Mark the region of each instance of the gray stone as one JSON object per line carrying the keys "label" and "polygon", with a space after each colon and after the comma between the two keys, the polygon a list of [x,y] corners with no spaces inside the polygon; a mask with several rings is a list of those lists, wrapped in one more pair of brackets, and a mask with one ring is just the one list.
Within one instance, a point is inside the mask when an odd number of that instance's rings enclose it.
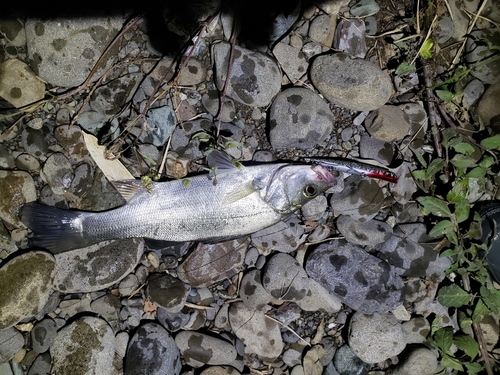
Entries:
{"label": "gray stone", "polygon": [[400,322],[390,313],[382,314],[364,314],[357,311],[352,317],[349,327],[348,342],[350,347],[357,357],[367,363],[379,363],[399,354],[405,349],[406,345],[405,336]]}
{"label": "gray stone", "polygon": [[97,88],[92,94],[90,103],[91,109],[104,115],[111,116],[118,114],[124,105],[131,100],[143,77],[142,73],[130,73],[116,78]]}
{"label": "gray stone", "polygon": [[2,144],[0,144],[0,168],[7,169],[13,169],[15,165],[15,159],[13,155],[12,156],[12,152],[9,148]]}
{"label": "gray stone", "polygon": [[22,170],[30,172],[31,171],[39,171],[40,169],[40,162],[33,156],[29,154],[23,153],[18,156],[15,160],[15,167]]}
{"label": "gray stone", "polygon": [[402,304],[403,298],[402,290],[404,285],[402,279],[393,271],[388,263],[369,254],[362,249],[343,240],[334,240],[328,243],[323,243],[311,252],[306,263],[306,270],[310,277],[316,281],[334,295],[339,298],[347,305],[353,309],[368,314],[393,310]]}
{"label": "gray stone", "polygon": [[329,15],[325,14],[320,14],[313,19],[310,25],[309,30],[309,35],[310,39],[320,44],[325,44],[326,40],[330,33],[331,24],[331,20]]}
{"label": "gray stone", "polygon": [[319,96],[311,90],[304,88],[294,87],[281,92],[276,98],[271,106],[270,115],[270,142],[274,148],[296,147],[302,149],[310,149],[322,143],[329,135],[333,129],[334,121],[334,117],[327,103]]}
{"label": "gray stone", "polygon": [[412,349],[406,358],[393,370],[392,375],[431,375],[435,373],[438,366],[438,362],[436,357],[434,353],[429,349],[425,347],[421,347]]}
{"label": "gray stone", "polygon": [[262,252],[262,253],[269,254],[272,250],[287,253],[294,251],[304,242],[305,242],[304,229],[297,216],[293,215],[287,219],[269,227],[254,233],[251,236],[251,240],[254,246]]}
{"label": "gray stone", "polygon": [[[243,104],[253,107],[264,107],[268,105],[281,88],[281,76],[280,69],[274,61],[266,55],[236,46],[233,53],[234,59],[227,87],[227,95],[233,99]],[[226,77],[230,51],[231,47],[230,43],[224,42],[216,43],[212,48],[212,55],[214,59],[215,67],[215,81],[218,89],[222,91]]]}
{"label": "gray stone", "polygon": [[447,42],[451,37],[453,37],[455,31],[453,21],[450,17],[446,16],[445,16],[438,21],[438,28],[437,37],[438,35],[437,41],[439,44],[443,44]]}
{"label": "gray stone", "polygon": [[327,291],[326,289],[313,279],[311,278],[309,281],[309,289],[304,297],[296,302],[296,303],[302,310],[307,311],[314,311],[323,310],[330,314],[336,313],[340,311],[342,307],[342,303],[340,299],[335,296]]}
{"label": "gray stone", "polygon": [[46,318],[36,324],[33,328],[30,333],[33,350],[37,351],[39,353],[43,353],[47,351],[52,344],[55,338],[57,333],[57,329],[56,322],[50,318]]}
{"label": "gray stone", "polygon": [[152,138],[152,142],[155,146],[160,147],[164,145],[172,134],[177,124],[177,119],[174,111],[171,107],[167,106],[162,107],[150,109],[146,114],[146,118],[148,123],[147,134]]}
{"label": "gray stone", "polygon": [[237,302],[232,304],[229,310],[229,318],[232,330],[235,334],[245,345],[245,353],[253,353],[263,360],[275,361],[281,354],[284,346],[280,331],[280,327],[277,323],[266,317],[265,313],[258,310],[248,309],[243,302]]}
{"label": "gray stone", "polygon": [[384,222],[376,220],[371,220],[363,222],[360,222],[347,215],[342,215],[337,218],[336,224],[339,231],[345,238],[348,242],[359,245],[372,247],[386,241],[392,236],[393,232],[392,227],[388,224]]}
{"label": "gray stone", "polygon": [[50,354],[47,352],[37,356],[34,361],[31,365],[27,375],[45,375],[50,373],[50,370],[52,366],[52,360]]}
{"label": "gray stone", "polygon": [[317,221],[321,219],[325,214],[327,210],[328,206],[327,198],[323,195],[321,195],[308,202],[301,207],[301,212],[303,216],[304,220],[311,221]]}
{"label": "gray stone", "polygon": [[[122,26],[122,16],[113,17],[97,16],[77,18],[77,17],[42,19],[29,18],[25,23],[28,55],[32,67],[40,78],[54,86],[69,87],[76,86],[84,82],[100,57]],[[116,47],[104,59],[104,63],[100,65],[94,75],[93,80],[100,78],[111,64],[116,53]]]}
{"label": "gray stone", "polygon": [[378,27],[377,20],[376,18],[372,16],[369,16],[364,19],[366,30],[366,35],[372,36],[376,35],[378,31]]}
{"label": "gray stone", "polygon": [[102,242],[85,248],[72,250],[62,253],[56,255],[56,266],[54,284],[55,289],[65,293],[90,292],[106,288],[114,284],[122,279],[134,269],[140,261],[144,248],[144,241],[141,239],[122,239],[124,240],[108,241]]}
{"label": "gray stone", "polygon": [[253,269],[247,272],[246,272],[241,281],[240,292],[240,297],[248,309],[253,310],[261,310],[269,303],[273,300],[273,296],[262,286],[261,277],[261,271],[257,269]]}
{"label": "gray stone", "polygon": [[500,96],[500,82],[496,82],[498,83],[493,84],[485,91],[478,104],[476,113],[478,117],[480,123],[484,126],[491,126],[496,123],[497,125],[500,121],[500,107],[498,104],[498,99]]}
{"label": "gray stone", "polygon": [[380,140],[388,142],[398,141],[404,138],[410,132],[410,126],[408,117],[404,111],[397,107],[385,105],[370,113],[365,120],[364,124],[366,129],[371,136]]}
{"label": "gray stone", "polygon": [[157,319],[167,330],[171,332],[175,332],[179,330],[188,326],[193,315],[184,312],[172,313],[161,307],[158,307],[157,312]]}
{"label": "gray stone", "polygon": [[229,364],[236,359],[237,353],[235,347],[228,342],[220,338],[197,332],[189,331],[180,331],[175,338],[175,342],[180,351],[181,354],[187,365],[197,368],[201,367],[207,364],[212,365],[220,365]]}
{"label": "gray stone", "polygon": [[350,8],[350,13],[355,17],[364,17],[375,14],[380,10],[380,6],[379,5],[376,1],[372,0],[360,0]]}
{"label": "gray stone", "polygon": [[42,157],[46,153],[48,149],[48,142],[46,137],[41,131],[27,127],[26,127],[21,134],[21,145],[27,153],[38,158]]}
{"label": "gray stone", "polygon": [[310,71],[311,81],[318,90],[328,100],[334,104],[357,111],[374,110],[384,105],[390,97],[393,89],[390,77],[374,64],[368,61],[357,59],[353,59],[345,53],[335,53],[316,57],[311,66]]}
{"label": "gray stone", "polygon": [[362,58],[366,56],[367,49],[365,37],[366,30],[364,21],[360,19],[348,19],[342,18],[339,22],[336,29],[333,47],[350,55],[355,57]]}
{"label": "gray stone", "polygon": [[0,21],[0,32],[7,41],[14,46],[20,47],[26,45],[26,36],[24,28],[24,20],[21,18],[10,17],[6,17]]}
{"label": "gray stone", "polygon": [[[89,152],[84,140],[81,128],[76,125],[62,125],[55,128],[54,135],[59,143],[68,151],[67,155],[69,159],[76,164],[80,164],[84,160],[89,159]],[[93,164],[93,161],[89,161],[89,163]]]}
{"label": "gray stone", "polygon": [[102,319],[87,316],[78,319],[69,325],[59,331],[50,350],[53,361],[53,365],[52,372],[60,374],[88,375],[95,374],[110,375],[114,372],[112,365],[115,353],[115,337],[110,326]]}
{"label": "gray stone", "polygon": [[44,98],[45,94],[45,85],[42,81],[38,79],[36,75],[30,67],[22,61],[15,59],[10,59],[0,63],[0,96],[11,104],[17,108],[36,102]]}
{"label": "gray stone", "polygon": [[114,329],[116,329],[120,323],[119,318],[119,311],[121,307],[120,299],[116,296],[111,294],[105,294],[105,295],[94,300],[90,304],[90,309],[99,316],[106,320],[110,326]]}
{"label": "gray stone", "polygon": [[413,163],[403,162],[397,169],[392,171],[398,176],[398,181],[391,189],[391,193],[396,202],[404,205],[413,200],[413,195],[418,189],[412,174],[410,173],[416,168]]}
{"label": "gray stone", "polygon": [[4,329],[0,329],[0,363],[9,362],[15,355],[24,345],[24,339],[22,334],[18,330],[13,327],[11,327]]}
{"label": "gray stone", "polygon": [[30,174],[23,171],[6,171],[0,170],[0,218],[3,222],[16,228],[24,228],[17,214],[21,206],[26,203],[35,201],[37,199],[37,195],[34,181]]}
{"label": "gray stone", "polygon": [[41,175],[42,179],[49,185],[54,194],[62,195],[70,188],[73,178],[73,170],[70,162],[66,156],[62,153],[51,154],[44,164]]}
{"label": "gray stone", "polygon": [[230,366],[210,366],[201,372],[200,375],[240,375],[240,372],[234,368]]}
{"label": "gray stone", "polygon": [[313,57],[322,53],[322,48],[320,44],[316,42],[312,41],[311,42],[305,43],[302,49],[302,51],[304,54],[307,60],[309,60],[313,58]]}
{"label": "gray stone", "polygon": [[56,268],[54,258],[51,254],[40,251],[32,251],[18,256],[10,260],[0,268],[0,288],[2,292],[0,295],[0,330],[7,328],[26,318],[32,317],[42,310],[48,300],[52,290],[52,285]]}
{"label": "gray stone", "polygon": [[485,89],[483,84],[480,80],[476,79],[474,79],[466,85],[463,92],[464,94],[464,101],[467,106],[470,107],[483,95]]}
{"label": "gray stone", "polygon": [[273,53],[280,65],[284,72],[287,76],[292,84],[293,84],[300,80],[307,72],[308,65],[303,52],[299,49],[284,43],[280,42],[275,45],[273,49]]}
{"label": "gray stone", "polygon": [[191,57],[187,62],[186,65],[182,71],[179,78],[179,84],[183,86],[187,86],[196,85],[201,83],[205,81],[206,75],[206,70],[205,66],[199,59]]}
{"label": "gray stone", "polygon": [[96,136],[98,135],[100,129],[106,124],[108,120],[108,116],[107,116],[96,111],[89,110],[84,112],[77,118],[76,123],[82,127],[86,131]]}
{"label": "gray stone", "polygon": [[372,137],[367,134],[362,134],[359,144],[360,153],[360,157],[366,159],[370,159],[375,160],[383,164],[388,165],[392,162],[394,156],[394,152],[392,144],[388,142],[377,139]]}
{"label": "gray stone", "polygon": [[161,375],[165,374],[174,375],[179,375],[181,371],[181,360],[179,350],[176,345],[174,340],[166,330],[158,324],[154,323],[146,323],[141,326],[131,338],[127,352],[124,369],[124,375],[137,375],[141,374],[156,375]]}
{"label": "gray stone", "polygon": [[219,90],[208,90],[208,93],[203,95],[202,100],[203,105],[212,116],[219,116],[222,120],[222,122],[231,122],[235,118],[236,112],[234,102],[232,99],[226,97],[224,102],[224,106],[221,113],[219,114],[220,109],[220,105]]}
{"label": "gray stone", "polygon": [[335,375],[341,374],[344,375],[349,375],[366,374],[371,369],[371,365],[364,362],[359,358],[355,354],[348,345],[343,345],[337,350],[335,354],[333,363],[335,367],[331,372]]}
{"label": "gray stone", "polygon": [[118,332],[115,336],[116,346],[116,354],[123,358],[126,356],[126,352],[130,338],[128,332],[122,331]]}
{"label": "gray stone", "polygon": [[[495,28],[485,28],[487,29],[476,30],[471,32],[466,44],[466,60],[470,68],[473,68],[470,74],[487,84],[494,84],[500,80],[500,60],[495,60],[485,65],[481,64],[488,59],[488,56],[492,56],[493,52],[488,50],[488,46],[483,41],[481,44],[474,42],[477,40],[486,40],[494,46],[500,45],[500,32]],[[476,67],[476,64],[480,64],[481,66]]]}
{"label": "gray stone", "polygon": [[190,285],[184,283],[180,280],[168,274],[157,274],[149,275],[148,282],[147,292],[148,299],[156,305],[160,306],[172,313],[177,313],[181,311],[185,304],[189,293],[191,289]]}
{"label": "gray stone", "polygon": [[409,344],[423,344],[425,341],[431,330],[430,324],[428,320],[423,317],[419,317],[417,316],[402,324],[403,331],[405,335],[405,341]]}
{"label": "gray stone", "polygon": [[118,288],[120,295],[125,296],[129,296],[139,289],[139,285],[140,285],[138,278],[135,274],[130,274],[123,278],[120,282]]}

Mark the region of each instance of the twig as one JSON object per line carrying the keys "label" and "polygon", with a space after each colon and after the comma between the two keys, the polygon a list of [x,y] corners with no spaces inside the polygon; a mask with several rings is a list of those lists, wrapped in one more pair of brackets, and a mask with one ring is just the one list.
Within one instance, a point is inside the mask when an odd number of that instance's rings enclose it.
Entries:
{"label": "twig", "polygon": [[424,78],[426,89],[427,104],[429,112],[429,118],[433,132],[434,142],[436,150],[438,157],[442,157],[442,145],[441,143],[442,139],[439,127],[440,125],[440,119],[437,114],[437,111],[435,103],[435,97],[433,91],[429,88],[432,86],[431,75],[431,71],[428,63],[423,62],[423,68]]}

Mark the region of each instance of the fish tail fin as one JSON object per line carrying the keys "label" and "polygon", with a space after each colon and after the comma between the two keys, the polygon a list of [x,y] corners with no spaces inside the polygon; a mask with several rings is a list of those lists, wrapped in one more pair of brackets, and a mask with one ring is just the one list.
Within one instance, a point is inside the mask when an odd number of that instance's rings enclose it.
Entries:
{"label": "fish tail fin", "polygon": [[20,213],[21,221],[34,233],[30,239],[30,246],[43,248],[48,250],[55,254],[64,252],[73,249],[88,246],[88,241],[85,240],[82,228],[82,220],[85,214],[83,212],[59,209],[54,207],[33,203],[30,203],[22,206]]}

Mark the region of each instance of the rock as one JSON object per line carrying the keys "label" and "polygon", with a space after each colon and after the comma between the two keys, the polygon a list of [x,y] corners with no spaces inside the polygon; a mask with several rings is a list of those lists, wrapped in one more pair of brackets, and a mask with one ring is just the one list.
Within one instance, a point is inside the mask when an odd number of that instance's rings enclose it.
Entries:
{"label": "rock", "polygon": [[0,168],[7,169],[13,169],[15,166],[15,159],[13,155],[12,156],[12,152],[9,148],[2,144],[0,144]]}
{"label": "rock", "polygon": [[423,317],[415,317],[406,322],[402,324],[403,331],[405,335],[405,340],[407,344],[423,344],[425,341],[431,329],[429,321]]}
{"label": "rock", "polygon": [[206,287],[226,278],[229,278],[238,273],[244,263],[246,251],[250,242],[250,237],[244,237],[238,239],[216,244],[206,244],[200,243],[194,251],[178,266],[177,270],[179,279],[193,287]]}
{"label": "rock", "polygon": [[436,356],[430,349],[423,347],[412,349],[408,356],[393,370],[392,375],[431,375],[435,373],[438,366],[438,362]]}
{"label": "rock", "polygon": [[266,317],[265,313],[261,311],[248,309],[243,302],[237,302],[232,304],[229,310],[229,318],[232,330],[236,335],[245,345],[245,353],[254,353],[262,359],[272,361],[276,360],[281,353],[284,346],[281,335],[279,326],[277,323]]}
{"label": "rock", "polygon": [[423,138],[427,129],[428,122],[428,118],[427,113],[424,107],[418,103],[413,103],[411,102],[398,105],[398,108],[402,109],[405,114],[408,121],[410,125],[410,133],[412,136],[416,134],[418,138]]}
{"label": "rock", "polygon": [[49,318],[46,318],[36,324],[30,333],[33,350],[37,351],[39,353],[43,353],[47,351],[52,344],[57,334],[57,330],[58,328],[55,321]]}
{"label": "rock", "polygon": [[338,374],[347,375],[366,374],[370,370],[371,366],[370,364],[364,362],[359,358],[356,355],[349,346],[343,345],[337,350],[335,354],[333,363],[335,368],[339,372],[332,372],[336,375]]}
{"label": "rock", "polygon": [[454,32],[454,27],[452,19],[449,17],[445,16],[438,21],[438,29],[439,29],[437,33],[437,43],[441,45],[444,44],[453,36]]}
{"label": "rock", "polygon": [[287,253],[294,251],[304,242],[305,242],[304,229],[297,217],[293,215],[285,220],[252,234],[251,239],[252,244],[263,253],[269,254],[272,250]]}
{"label": "rock", "polygon": [[360,19],[347,19],[343,18],[338,23],[335,33],[335,37],[333,47],[336,49],[346,53],[351,56],[357,57],[363,59],[366,55],[367,49],[365,37],[366,30],[364,21]]}
{"label": "rock", "polygon": [[465,86],[463,93],[464,93],[464,103],[465,103],[467,107],[471,107],[483,94],[485,89],[483,84],[480,80],[476,79],[475,79],[471,81]]}
{"label": "rock", "polygon": [[235,118],[236,112],[234,102],[232,99],[226,97],[224,102],[224,106],[220,115],[219,112],[220,108],[220,104],[219,91],[215,90],[208,90],[208,93],[203,95],[202,100],[203,105],[212,116],[220,116],[223,122],[231,122]]}
{"label": "rock", "polygon": [[262,286],[276,299],[281,299],[287,301],[297,301],[303,298],[309,289],[309,279],[305,271],[299,263],[290,255],[283,253],[277,253],[270,258],[267,263],[262,275]]}
{"label": "rock", "polygon": [[326,289],[313,279],[311,278],[309,281],[309,289],[304,297],[296,302],[301,309],[305,311],[311,311],[315,312],[321,309],[325,311],[330,314],[336,313],[340,311],[342,307],[342,303],[340,299],[335,296],[327,291]]}
{"label": "rock", "polygon": [[185,327],[189,324],[191,318],[191,314],[183,312],[182,311],[177,313],[172,313],[161,307],[158,307],[157,312],[157,319],[167,330],[171,332],[175,332]]}
{"label": "rock", "polygon": [[380,8],[379,4],[376,1],[372,0],[360,0],[350,8],[350,13],[355,17],[364,17],[375,14],[379,12]]}
{"label": "rock", "polygon": [[179,350],[176,345],[174,340],[166,330],[156,323],[146,323],[141,326],[131,338],[127,352],[124,369],[124,375],[138,375],[142,374],[155,375],[161,375],[165,374],[174,375],[179,375],[181,371],[181,360]]}
{"label": "rock", "polygon": [[26,43],[26,36],[24,28],[24,22],[22,18],[8,17],[8,16],[3,18],[0,22],[0,32],[7,41],[12,45],[18,47],[24,46]]}
{"label": "rock", "polygon": [[152,138],[152,142],[155,146],[160,147],[164,145],[172,134],[177,124],[177,119],[174,111],[171,107],[167,106],[162,107],[149,109],[146,115],[148,126],[147,131],[148,135]]}
{"label": "rock", "polygon": [[273,300],[273,296],[262,286],[261,277],[261,270],[253,269],[247,272],[246,272],[241,281],[240,292],[240,297],[247,308],[251,310],[262,310],[267,304]]}
{"label": "rock", "polygon": [[411,172],[416,168],[414,164],[407,162],[403,162],[397,169],[392,171],[398,176],[398,181],[391,189],[391,193],[395,201],[400,204],[405,205],[409,202],[413,200],[413,194],[417,192],[418,188]]}
{"label": "rock", "polygon": [[332,195],[330,202],[331,207],[338,213],[348,215],[354,219],[361,222],[367,221],[374,218],[382,206],[384,199],[382,191],[376,181],[372,179],[367,179],[361,176],[352,175],[344,180],[344,189],[339,193]]}
{"label": "rock", "polygon": [[311,66],[310,71],[311,81],[321,94],[328,100],[334,104],[357,111],[365,111],[374,110],[384,105],[388,100],[392,93],[392,84],[389,76],[374,64],[368,61],[350,58],[346,53],[335,53],[333,54],[319,56],[315,58]]}
{"label": "rock", "polygon": [[12,359],[19,350],[21,350],[24,344],[24,339],[22,334],[18,330],[13,327],[5,328],[2,325],[2,329],[0,329],[0,363],[8,362]]}
{"label": "rock", "polygon": [[139,289],[140,284],[138,278],[135,274],[130,274],[123,278],[120,282],[118,288],[120,295],[125,296],[129,296]]}
{"label": "rock", "polygon": [[200,375],[240,375],[240,372],[234,368],[230,366],[210,366],[201,372]]}
{"label": "rock", "polygon": [[309,35],[310,39],[318,43],[327,47],[331,46],[331,40],[329,40],[330,44],[328,44],[328,40],[331,33],[331,17],[327,14],[320,14],[313,19],[310,25],[309,30]]}
{"label": "rock", "polygon": [[84,160],[89,159],[89,152],[86,144],[84,139],[82,131],[80,127],[76,125],[63,125],[57,127],[54,132],[54,135],[57,140],[68,152],[68,156],[72,162],[79,164]]}
{"label": "rock", "polygon": [[40,163],[34,156],[24,153],[25,154],[21,154],[16,158],[15,163],[15,167],[21,170],[28,171],[28,172],[39,171],[40,169]]}
{"label": "rock", "polygon": [[366,31],[366,35],[373,36],[374,36],[377,34],[378,30],[378,25],[377,20],[376,18],[372,16],[369,16],[364,19]]}
{"label": "rock", "polygon": [[[266,107],[280,90],[281,86],[281,76],[279,68],[275,62],[267,56],[261,53],[252,51],[235,45],[235,47],[233,55],[234,59],[227,87],[227,95],[231,98],[243,104],[253,107]],[[226,42],[221,42],[216,44],[212,48],[212,55],[214,59],[215,69],[215,82],[219,90],[222,91],[226,77],[231,45]]]}
{"label": "rock", "polygon": [[31,365],[29,370],[27,374],[30,375],[36,375],[49,374],[52,366],[52,360],[50,354],[47,352],[37,356],[34,361]]}
{"label": "rock", "polygon": [[205,81],[206,75],[206,70],[205,66],[199,59],[191,57],[182,71],[180,75],[179,81],[179,85],[186,86],[196,85],[201,83]]}
{"label": "rock", "polygon": [[235,347],[228,342],[219,338],[198,332],[186,331],[180,331],[175,338],[175,342],[180,351],[181,354],[187,365],[197,368],[201,367],[207,364],[212,365],[220,365],[229,364],[235,360],[237,355]]}
{"label": "rock", "polygon": [[394,152],[392,144],[388,142],[377,139],[372,137],[367,134],[362,134],[359,144],[360,153],[360,157],[366,159],[372,159],[377,161],[383,164],[388,165],[392,162],[394,156]]}
{"label": "rock", "polygon": [[112,328],[115,329],[118,327],[119,322],[119,318],[118,313],[121,307],[121,304],[119,298],[111,294],[105,294],[105,295],[96,299],[92,301],[90,305],[90,309],[99,316],[105,319]]}
{"label": "rock", "polygon": [[188,295],[191,290],[190,285],[184,283],[180,280],[168,274],[153,274],[148,279],[147,295],[149,300],[155,304],[164,308],[169,312],[174,313],[180,312],[185,305]]}
{"label": "rock", "polygon": [[348,343],[353,352],[362,360],[367,363],[379,363],[399,354],[405,349],[406,345],[405,336],[401,325],[393,315],[389,313],[385,314],[364,314],[357,311],[352,317],[349,327]]}
{"label": "rock", "polygon": [[390,267],[388,263],[369,254],[362,249],[343,240],[335,240],[322,244],[312,251],[306,262],[306,270],[309,276],[346,304],[353,309],[367,314],[390,311],[402,304],[403,297],[402,290],[404,285],[401,279]]}
{"label": "rock", "polygon": [[303,52],[299,49],[291,46],[285,43],[280,42],[275,45],[273,49],[273,53],[285,74],[286,74],[292,84],[293,84],[300,80],[307,72],[308,65]]}
{"label": "rock", "polygon": [[24,228],[25,227],[20,220],[17,213],[22,205],[26,203],[35,201],[37,197],[34,181],[30,174],[22,171],[4,171],[0,170],[0,219],[7,224],[19,228],[19,227]]}
{"label": "rock", "polygon": [[309,221],[317,221],[321,219],[325,214],[327,212],[328,206],[327,198],[323,195],[321,195],[308,202],[301,207],[301,212],[304,220]]}
{"label": "rock", "polygon": [[404,138],[409,133],[410,125],[406,113],[399,108],[394,106],[384,105],[368,115],[364,123],[366,129],[371,136],[380,140],[388,142],[398,141]]}
{"label": "rock", "polygon": [[51,254],[40,251],[32,251],[13,258],[3,265],[0,269],[0,288],[2,292],[0,295],[0,330],[7,328],[26,318],[32,317],[41,311],[49,299],[55,272],[55,263],[54,258]]}
{"label": "rock", "polygon": [[120,331],[122,332],[118,332],[115,336],[116,346],[116,354],[123,358],[126,356],[126,352],[129,341],[130,340],[129,333],[124,331]]}
{"label": "rock", "polygon": [[45,95],[45,85],[36,75],[30,67],[22,61],[15,59],[10,59],[0,63],[0,96],[14,106],[14,107],[19,108],[43,99]]}
{"label": "rock", "polygon": [[480,123],[484,126],[490,126],[496,123],[500,122],[500,107],[498,104],[498,99],[500,96],[500,82],[491,85],[485,92],[479,101],[476,113],[478,117]]}
{"label": "rock", "polygon": [[46,161],[41,172],[41,177],[50,187],[54,194],[62,195],[70,188],[73,178],[73,169],[69,160],[63,153],[53,153]]}
{"label": "rock", "polygon": [[54,288],[64,293],[74,293],[89,292],[107,288],[119,281],[127,275],[137,266],[144,250],[144,241],[141,239],[123,239],[114,241],[106,241],[81,249],[77,249],[58,254],[56,256],[56,264],[54,284]]}
{"label": "rock", "polygon": [[365,222],[360,222],[347,215],[340,215],[336,222],[337,228],[347,241],[351,243],[363,246],[370,246],[372,247],[388,240],[393,235],[393,230],[391,226],[384,222],[373,219]]}
{"label": "rock", "polygon": [[53,365],[52,372],[59,374],[68,374],[81,375],[100,374],[104,375],[113,373],[113,367],[112,365],[115,353],[115,337],[112,330],[106,322],[102,319],[87,316],[78,319],[69,325],[59,331],[50,350],[53,361]]}
{"label": "rock", "polygon": [[[122,26],[122,16],[113,17],[97,16],[92,17],[76,17],[43,19],[28,18],[25,25],[28,55],[32,67],[38,76],[47,82],[55,86],[68,87],[76,86],[84,82],[100,57]],[[101,77],[111,65],[117,49],[113,48],[104,58],[93,77],[94,81]]]}
{"label": "rock", "polygon": [[270,114],[270,141],[274,149],[275,148],[295,147],[308,150],[320,144],[329,136],[332,131],[334,122],[334,117],[327,103],[311,90],[305,88],[295,87],[286,90],[278,94],[271,107]]}
{"label": "rock", "polygon": [[[483,62],[493,55],[493,51],[489,49],[487,42],[494,46],[500,45],[500,32],[495,28],[483,28],[485,29],[475,30],[469,33],[466,45],[466,60],[470,68],[472,68],[471,75],[487,84],[494,84],[500,80],[500,62],[498,59],[487,64],[483,65]],[[475,66],[480,62],[481,66],[477,67]],[[476,43],[476,41],[483,41],[480,43]]]}

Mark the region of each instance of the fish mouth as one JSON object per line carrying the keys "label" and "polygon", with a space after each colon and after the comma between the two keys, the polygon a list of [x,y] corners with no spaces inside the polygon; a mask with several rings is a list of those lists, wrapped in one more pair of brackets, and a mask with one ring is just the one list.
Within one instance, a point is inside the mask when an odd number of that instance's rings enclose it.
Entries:
{"label": "fish mouth", "polygon": [[334,175],[327,169],[321,166],[317,165],[316,165],[312,167],[312,169],[317,175],[320,179],[325,181],[326,182],[331,185],[336,185],[337,181]]}

